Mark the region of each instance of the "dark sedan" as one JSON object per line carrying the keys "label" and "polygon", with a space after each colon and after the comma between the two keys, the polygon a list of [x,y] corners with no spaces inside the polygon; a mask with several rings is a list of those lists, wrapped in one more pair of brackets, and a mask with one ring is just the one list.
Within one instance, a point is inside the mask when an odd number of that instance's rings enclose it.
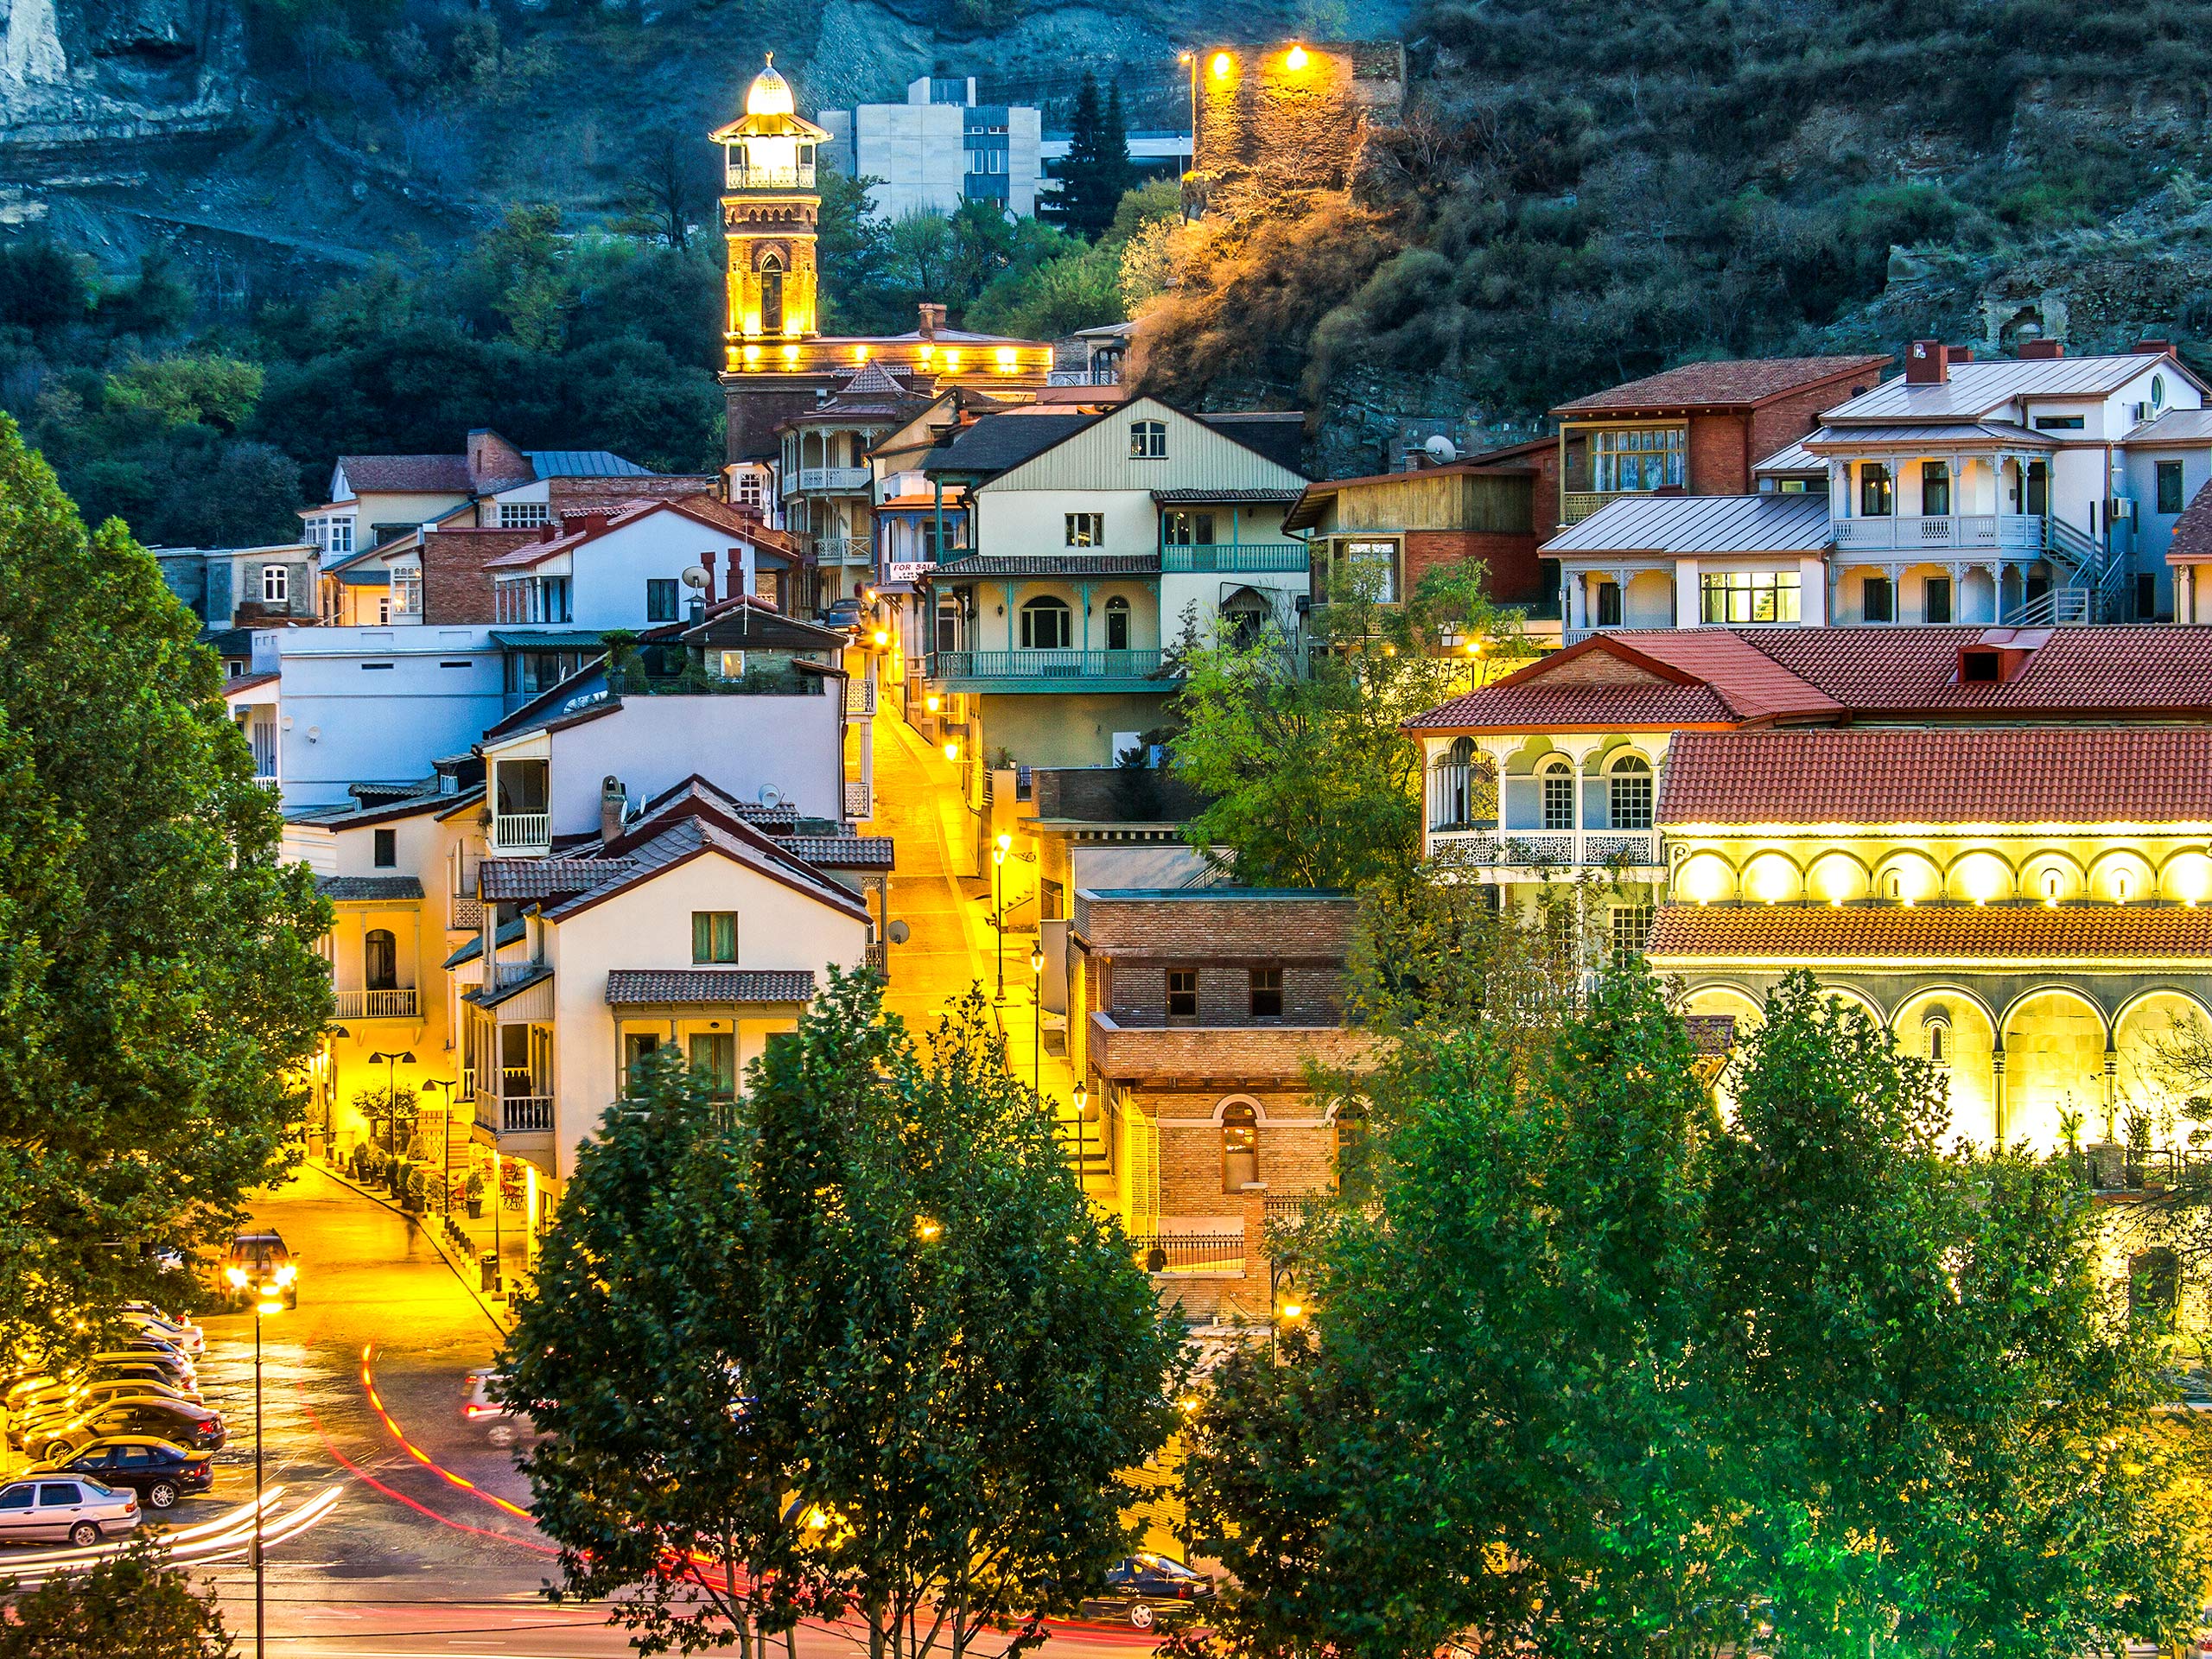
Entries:
{"label": "dark sedan", "polygon": [[212,1459],[207,1452],[192,1452],[167,1440],[148,1435],[111,1436],[92,1441],[60,1467],[57,1472],[83,1475],[110,1487],[136,1491],[150,1513],[165,1513],[184,1495],[207,1491],[213,1485]]}
{"label": "dark sedan", "polygon": [[1123,1619],[1136,1630],[1147,1630],[1161,1621],[1192,1618],[1215,1592],[1211,1578],[1170,1557],[1145,1552],[1123,1559],[1105,1571],[1105,1592],[1082,1603],[1084,1617]]}
{"label": "dark sedan", "polygon": [[119,1399],[52,1429],[41,1431],[35,1443],[27,1442],[24,1450],[35,1459],[54,1461],[73,1458],[93,1440],[116,1437],[156,1437],[197,1452],[213,1452],[227,1443],[226,1429],[219,1412],[173,1399],[143,1396]]}

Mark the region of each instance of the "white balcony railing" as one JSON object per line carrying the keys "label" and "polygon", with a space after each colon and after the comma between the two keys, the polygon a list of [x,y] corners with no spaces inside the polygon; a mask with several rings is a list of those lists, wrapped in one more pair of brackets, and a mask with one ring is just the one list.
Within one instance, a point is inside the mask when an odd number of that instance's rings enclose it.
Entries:
{"label": "white balcony railing", "polygon": [[816,182],[816,165],[810,162],[782,168],[730,164],[726,166],[726,188],[733,190],[760,189],[812,189]]}
{"label": "white balcony railing", "polygon": [[877,709],[877,687],[874,679],[863,676],[856,676],[845,682],[845,713],[849,718],[873,717]]}
{"label": "white balcony railing", "polygon": [[798,487],[801,492],[854,493],[868,490],[871,480],[870,468],[863,467],[801,467],[798,473]]}
{"label": "white balcony railing", "polygon": [[1117,386],[1121,378],[1117,367],[1102,366],[1075,370],[1054,370],[1048,372],[1046,384],[1051,387]]}
{"label": "white balcony railing", "polygon": [[816,563],[823,565],[868,564],[872,560],[872,548],[868,537],[823,537],[814,538],[813,543]]}
{"label": "white balcony railing", "polygon": [[550,848],[550,813],[507,813],[495,816],[493,826],[493,845],[502,850],[543,850]]}
{"label": "white balcony railing", "polygon": [[873,817],[872,789],[868,780],[847,780],[843,785],[843,815],[849,821],[865,821]]}
{"label": "white balcony railing", "polygon": [[1430,847],[1434,856],[1475,867],[1577,868],[1621,865],[1641,868],[1659,866],[1659,836],[1655,830],[1431,830]]}
{"label": "white balcony railing", "polygon": [[499,1132],[504,1134],[550,1132],[554,1126],[554,1097],[549,1096],[506,1096],[499,1101]]}
{"label": "white balcony railing", "polygon": [[334,993],[334,1017],[340,1020],[364,1020],[416,1017],[418,1010],[418,991],[413,988],[400,989],[369,990],[340,990]]}
{"label": "white balcony railing", "polygon": [[1926,549],[2006,550],[2041,550],[2045,537],[2041,517],[2021,514],[1989,514],[1986,515],[1847,517],[1833,521],[1838,547],[1851,550],[1913,550]]}

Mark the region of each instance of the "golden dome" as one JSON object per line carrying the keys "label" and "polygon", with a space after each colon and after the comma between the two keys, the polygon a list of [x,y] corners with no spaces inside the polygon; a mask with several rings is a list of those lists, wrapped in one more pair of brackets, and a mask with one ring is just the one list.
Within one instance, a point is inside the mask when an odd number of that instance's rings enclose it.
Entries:
{"label": "golden dome", "polygon": [[745,111],[747,116],[790,115],[795,112],[795,102],[789,83],[772,67],[772,52],[767,54],[767,66],[751,84],[745,100]]}

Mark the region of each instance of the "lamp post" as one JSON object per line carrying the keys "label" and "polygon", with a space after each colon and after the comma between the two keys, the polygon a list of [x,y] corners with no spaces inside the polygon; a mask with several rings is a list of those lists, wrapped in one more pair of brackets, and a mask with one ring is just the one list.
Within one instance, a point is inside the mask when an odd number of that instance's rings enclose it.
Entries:
{"label": "lamp post", "polygon": [[1033,977],[1033,1090],[1041,1094],[1041,978],[1044,959],[1041,941],[1033,948],[1029,959]]}
{"label": "lamp post", "polygon": [[331,1145],[333,1106],[339,1089],[340,1071],[336,1052],[336,1044],[352,1039],[349,1030],[341,1025],[334,1025],[327,1030],[325,1056],[327,1064],[322,1083],[321,1117],[327,1160],[335,1162],[336,1159]]}
{"label": "lamp post", "polygon": [[376,1052],[368,1056],[369,1064],[387,1063],[387,1086],[383,1114],[387,1128],[387,1151],[397,1151],[389,1142],[396,1136],[396,1106],[394,1097],[396,1084],[396,1066],[397,1063],[416,1064],[416,1058],[411,1052]]}
{"label": "lamp post", "polygon": [[1011,845],[1011,835],[1001,831],[996,837],[996,844],[993,849],[996,976],[995,1002],[1002,1005],[1005,1001],[1003,962],[1003,866]]}
{"label": "lamp post", "polygon": [[[1191,149],[1189,173],[1195,174],[1198,147],[1198,51],[1192,49],[1179,54],[1178,62],[1189,68],[1188,82],[1191,123]],[[1191,219],[1190,195],[1187,190],[1184,197],[1183,213],[1185,219]]]}
{"label": "lamp post", "polygon": [[438,1089],[446,1090],[445,1105],[442,1121],[442,1138],[443,1141],[443,1168],[444,1182],[442,1211],[450,1221],[451,1212],[450,1160],[451,1141],[451,1112],[454,1091],[457,1087],[457,1080],[429,1079],[423,1084],[424,1090]]}
{"label": "lamp post", "polygon": [[251,1552],[255,1579],[255,1659],[264,1659],[264,1570],[263,1541],[264,1433],[263,1407],[262,1325],[264,1318],[282,1311],[282,1300],[271,1301],[257,1298],[254,1323],[255,1477],[254,1529]]}

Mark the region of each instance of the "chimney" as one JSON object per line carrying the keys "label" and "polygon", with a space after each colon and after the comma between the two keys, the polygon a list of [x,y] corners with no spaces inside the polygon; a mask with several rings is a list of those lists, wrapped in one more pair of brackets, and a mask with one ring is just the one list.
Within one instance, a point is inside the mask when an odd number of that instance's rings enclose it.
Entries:
{"label": "chimney", "polygon": [[2023,360],[2055,359],[2063,357],[2063,341],[2049,339],[2037,339],[2022,341],[2017,355]]}
{"label": "chimney", "polygon": [[918,306],[919,318],[918,331],[923,340],[934,340],[939,328],[944,326],[947,308],[943,303],[922,302]]}
{"label": "chimney", "polygon": [[473,485],[480,490],[491,485],[508,486],[535,478],[535,469],[525,454],[490,429],[475,429],[468,434],[467,443],[467,466]]}
{"label": "chimney", "polygon": [[556,539],[565,533],[562,525],[550,519],[540,526],[537,539],[542,543],[549,543]]}
{"label": "chimney", "polygon": [[1942,384],[1948,380],[1947,351],[1942,341],[1929,340],[1915,340],[1908,348],[1904,377],[1908,384]]}
{"label": "chimney", "polygon": [[626,811],[626,791],[620,779],[612,774],[603,778],[601,797],[600,829],[602,845],[611,843],[620,836]]}
{"label": "chimney", "polygon": [[2164,339],[2145,339],[2138,341],[2133,348],[2136,354],[2160,355],[2171,356],[2174,354],[2173,341]]}

